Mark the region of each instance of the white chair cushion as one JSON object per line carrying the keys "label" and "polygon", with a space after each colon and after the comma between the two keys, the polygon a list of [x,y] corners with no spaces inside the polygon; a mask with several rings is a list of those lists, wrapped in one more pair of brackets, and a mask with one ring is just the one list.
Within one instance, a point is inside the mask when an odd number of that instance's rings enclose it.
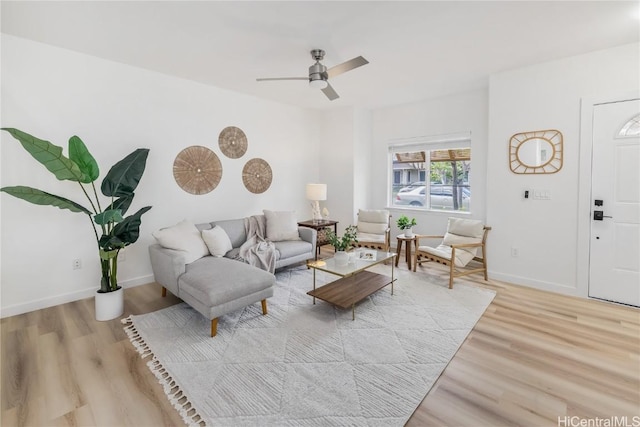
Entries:
{"label": "white chair cushion", "polygon": [[[455,234],[447,232],[444,237],[442,244],[444,246],[450,246],[456,244],[466,244],[481,243],[482,238],[468,237]],[[457,248],[456,252],[460,251],[464,251],[469,252],[472,256],[472,258],[476,256],[479,248],[477,247],[473,247],[471,248]]]}
{"label": "white chair cushion", "polygon": [[[442,258],[446,259],[451,260],[452,253],[452,249],[450,246],[440,245],[435,248],[428,246],[419,246],[418,251],[433,255]],[[467,265],[474,257],[474,255],[468,251],[459,249],[456,249],[456,258],[454,264],[458,267],[463,267]]]}
{"label": "white chair cushion", "polygon": [[216,226],[208,230],[201,230],[202,237],[211,254],[216,257],[222,257],[233,248],[231,241],[225,230],[221,226]]}
{"label": "white chair cushion", "polygon": [[389,212],[385,210],[359,210],[357,228],[359,234],[364,233],[378,235],[383,235],[389,227]]}
{"label": "white chair cushion", "polygon": [[383,245],[386,241],[385,236],[383,233],[382,235],[378,234],[362,233],[358,231],[357,236],[358,242],[383,243]]}
{"label": "white chair cushion", "polygon": [[151,233],[160,245],[166,248],[185,252],[185,263],[189,264],[205,256],[209,255],[209,250],[202,238],[200,231],[193,223],[184,220],[173,226],[162,229]]}
{"label": "white chair cushion", "polygon": [[482,222],[478,220],[465,219],[457,218],[449,218],[448,223],[447,232],[461,236],[471,237],[478,238],[482,238],[484,231],[484,226]]}
{"label": "white chair cushion", "polygon": [[295,211],[277,211],[263,210],[266,220],[266,229],[267,239],[273,242],[289,240],[300,240]]}
{"label": "white chair cushion", "polygon": [[364,210],[360,209],[358,215],[358,222],[381,223],[388,225],[389,219],[389,212],[386,210]]}
{"label": "white chair cushion", "polygon": [[[449,218],[448,229],[443,240],[442,245],[449,246],[456,244],[462,244],[481,243],[484,231],[484,226],[481,221],[456,218]],[[479,248],[461,248],[456,250],[456,254],[460,251],[465,251],[470,253],[472,258],[476,256]]]}
{"label": "white chair cushion", "polygon": [[363,233],[378,235],[384,235],[388,227],[387,223],[375,223],[359,221],[357,227],[358,234]]}

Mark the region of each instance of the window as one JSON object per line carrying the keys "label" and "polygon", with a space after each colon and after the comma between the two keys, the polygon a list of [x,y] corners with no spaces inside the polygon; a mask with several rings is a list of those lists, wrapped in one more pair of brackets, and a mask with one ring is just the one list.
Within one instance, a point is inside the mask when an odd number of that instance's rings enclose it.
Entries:
{"label": "window", "polygon": [[393,178],[390,183],[390,207],[407,207],[419,209],[469,212],[471,205],[471,190],[470,183],[471,161],[470,134],[465,137],[461,137],[418,143],[395,143],[389,144],[390,174]]}
{"label": "window", "polygon": [[636,137],[640,135],[640,114],[633,117],[623,125],[622,129],[619,131],[618,136],[621,137]]}

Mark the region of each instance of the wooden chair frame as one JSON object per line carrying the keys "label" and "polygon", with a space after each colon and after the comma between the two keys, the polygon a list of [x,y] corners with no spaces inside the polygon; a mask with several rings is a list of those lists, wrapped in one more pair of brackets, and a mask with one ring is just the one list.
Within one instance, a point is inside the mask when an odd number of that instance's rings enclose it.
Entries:
{"label": "wooden chair frame", "polygon": [[[415,251],[414,258],[413,270],[415,273],[418,263],[433,261],[444,265],[449,266],[449,289],[453,288],[453,278],[481,272],[484,273],[484,281],[488,280],[486,252],[486,242],[488,233],[492,228],[488,226],[484,226],[482,241],[478,243],[460,244],[456,244],[449,246],[452,248],[451,259],[439,256],[419,250],[419,240],[422,238],[439,238],[443,240],[444,236],[438,236],[416,235],[418,249]],[[455,253],[456,249],[467,248],[475,248],[481,248],[482,256],[476,256],[471,260],[483,263],[481,268],[458,270],[455,266]],[[422,260],[423,256],[426,259]]]}
{"label": "wooden chair frame", "polygon": [[358,247],[389,252],[391,247],[390,230],[391,232],[390,224],[392,215],[388,215],[388,226],[385,232],[385,240],[384,244],[377,242],[357,241],[359,242],[354,243],[354,247]]}

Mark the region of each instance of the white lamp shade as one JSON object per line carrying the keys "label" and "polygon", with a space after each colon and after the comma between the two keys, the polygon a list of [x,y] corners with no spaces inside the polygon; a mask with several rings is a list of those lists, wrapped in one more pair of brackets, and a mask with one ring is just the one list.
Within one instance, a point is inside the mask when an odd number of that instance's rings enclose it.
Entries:
{"label": "white lamp shade", "polygon": [[316,201],[327,200],[327,184],[306,184],[306,196],[308,200]]}

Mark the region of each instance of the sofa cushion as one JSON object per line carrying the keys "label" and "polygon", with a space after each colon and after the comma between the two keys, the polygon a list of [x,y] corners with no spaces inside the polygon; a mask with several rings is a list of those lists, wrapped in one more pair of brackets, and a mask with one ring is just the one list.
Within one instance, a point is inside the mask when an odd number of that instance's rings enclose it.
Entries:
{"label": "sofa cushion", "polygon": [[274,242],[276,249],[276,260],[290,258],[313,251],[313,247],[311,243],[304,241],[298,240],[300,241],[284,241]]}
{"label": "sofa cushion", "polygon": [[186,271],[179,279],[180,294],[186,292],[200,302],[208,306],[220,305],[268,288],[275,284],[275,276],[268,272],[244,263],[224,258],[218,258],[209,256],[200,259],[187,266]]}
{"label": "sofa cushion", "polygon": [[185,252],[185,263],[189,264],[209,254],[209,251],[201,236],[200,232],[196,226],[186,220],[184,220],[173,226],[161,229],[152,233],[160,245],[166,248]]}
{"label": "sofa cushion", "polygon": [[222,257],[229,251],[233,249],[231,241],[223,228],[219,226],[216,226],[208,230],[202,230],[201,235],[211,254],[216,257]]}
{"label": "sofa cushion", "polygon": [[290,240],[300,240],[295,211],[277,211],[263,210],[266,220],[266,238],[274,242]]}
{"label": "sofa cushion", "polygon": [[233,248],[238,248],[247,240],[244,222],[244,219],[235,219],[231,220],[216,221],[210,225],[214,226],[218,226],[224,229],[230,240]]}

